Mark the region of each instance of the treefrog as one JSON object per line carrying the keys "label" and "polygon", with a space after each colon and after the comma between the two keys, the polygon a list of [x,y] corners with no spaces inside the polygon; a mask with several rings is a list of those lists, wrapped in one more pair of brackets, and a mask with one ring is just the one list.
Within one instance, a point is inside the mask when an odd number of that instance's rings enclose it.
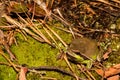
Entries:
{"label": "treefrog", "polygon": [[86,64],[87,69],[88,68],[91,68],[92,67],[92,63],[96,60],[100,61],[98,60],[100,60],[100,50],[98,49],[97,42],[94,40],[87,38],[77,38],[79,39],[74,39],[71,43],[68,48],[68,54],[69,58],[68,59],[77,63]]}

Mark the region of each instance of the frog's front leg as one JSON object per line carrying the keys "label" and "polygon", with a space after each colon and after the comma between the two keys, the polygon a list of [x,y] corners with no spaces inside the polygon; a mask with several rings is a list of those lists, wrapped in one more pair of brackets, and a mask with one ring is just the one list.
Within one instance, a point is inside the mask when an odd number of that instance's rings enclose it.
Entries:
{"label": "frog's front leg", "polygon": [[90,69],[92,67],[93,61],[91,60],[85,60],[81,62],[81,63],[86,65],[86,68]]}
{"label": "frog's front leg", "polygon": [[78,55],[75,53],[71,51],[67,51],[67,53],[68,59],[74,63],[78,63],[78,64],[82,62],[83,60],[84,62],[84,58],[79,55]]}
{"label": "frog's front leg", "polygon": [[93,60],[89,59],[87,59],[87,60],[82,57],[81,56],[76,54],[73,52],[67,52],[68,58],[71,62],[78,64],[82,64],[87,66],[85,67],[89,69],[92,67]]}

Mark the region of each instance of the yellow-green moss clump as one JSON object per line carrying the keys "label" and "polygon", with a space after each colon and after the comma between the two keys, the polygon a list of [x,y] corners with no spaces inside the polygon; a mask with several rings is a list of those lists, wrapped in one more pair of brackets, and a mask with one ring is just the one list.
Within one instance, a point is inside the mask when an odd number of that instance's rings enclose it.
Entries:
{"label": "yellow-green moss clump", "polygon": [[[27,40],[25,41],[22,35],[18,33],[16,36],[16,39],[18,44],[17,47],[14,43],[11,47],[12,52],[15,54],[18,60],[18,62],[20,65],[25,64],[29,66],[27,67],[31,67],[35,66],[33,67],[42,66],[55,66],[60,68],[69,70],[68,67],[64,61],[57,61],[56,58],[59,52],[59,50],[55,48],[54,48],[49,45],[45,43],[41,43],[32,38],[33,37],[27,36]],[[15,80],[17,75],[16,74],[16,73],[11,67],[0,65],[0,69],[1,71],[0,76],[0,80]],[[65,80],[71,80],[72,77],[67,76],[63,75],[60,73],[54,72],[50,72],[46,71],[46,75],[44,76],[56,78],[62,80],[60,79]],[[69,33],[64,32],[59,30],[59,31],[56,32],[60,34],[60,38],[61,36],[65,42],[70,42],[71,37],[72,36],[67,34]],[[39,75],[38,74],[28,73],[27,76],[27,80],[41,80]],[[3,59],[1,55],[0,58],[1,61]],[[6,75],[8,76],[5,76]]]}

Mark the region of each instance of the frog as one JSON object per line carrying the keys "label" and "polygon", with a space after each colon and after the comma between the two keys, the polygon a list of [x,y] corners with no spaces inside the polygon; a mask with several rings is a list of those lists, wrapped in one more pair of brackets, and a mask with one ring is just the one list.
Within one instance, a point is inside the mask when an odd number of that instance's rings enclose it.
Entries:
{"label": "frog", "polygon": [[69,60],[76,63],[85,64],[86,66],[86,68],[91,68],[94,61],[95,63],[96,60],[99,61],[101,60],[101,52],[99,48],[98,49],[97,41],[94,40],[89,38],[83,37],[80,38],[77,38],[72,40],[72,41],[68,47],[67,53],[69,57],[68,58]]}

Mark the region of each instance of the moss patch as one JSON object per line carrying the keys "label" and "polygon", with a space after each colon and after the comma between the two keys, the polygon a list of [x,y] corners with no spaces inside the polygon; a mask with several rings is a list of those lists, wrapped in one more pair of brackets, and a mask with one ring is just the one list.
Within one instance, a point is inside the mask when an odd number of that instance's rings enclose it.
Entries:
{"label": "moss patch", "polygon": [[[25,64],[29,67],[46,66],[57,66],[63,69],[67,69],[68,71],[68,67],[64,61],[57,61],[56,58],[59,52],[59,50],[55,48],[54,48],[49,45],[45,43],[41,43],[32,38],[33,37],[27,36],[27,40],[25,41],[22,35],[18,33],[17,35],[16,33],[16,39],[18,44],[17,47],[14,43],[11,47],[12,52],[15,54],[18,60],[18,64],[23,65],[21,64]],[[17,76],[15,71],[11,68],[7,66],[7,68],[6,70],[6,66],[1,66],[3,67],[0,67],[1,72],[2,71],[0,74],[0,78],[1,78],[0,80],[12,80],[16,79],[16,75]],[[56,78],[62,80],[60,79],[65,80],[70,80],[72,77],[67,76],[63,75],[60,73],[55,72],[51,71],[52,72],[47,72],[45,76],[50,77]],[[61,35],[59,36],[62,37],[65,42],[70,42],[71,36],[72,35],[67,35],[69,34],[60,30],[58,30],[57,33]],[[41,78],[36,74],[28,73],[27,76],[27,80],[38,80]],[[1,56],[1,60],[6,61],[2,58]],[[6,78],[5,75],[6,75],[9,74]],[[46,79],[42,79],[42,77],[41,80],[45,80]],[[61,44],[60,42],[57,44]],[[4,74],[3,72],[4,69]],[[62,35],[63,34],[65,35]],[[67,41],[68,40],[70,41]],[[12,78],[9,78],[10,77]]]}

